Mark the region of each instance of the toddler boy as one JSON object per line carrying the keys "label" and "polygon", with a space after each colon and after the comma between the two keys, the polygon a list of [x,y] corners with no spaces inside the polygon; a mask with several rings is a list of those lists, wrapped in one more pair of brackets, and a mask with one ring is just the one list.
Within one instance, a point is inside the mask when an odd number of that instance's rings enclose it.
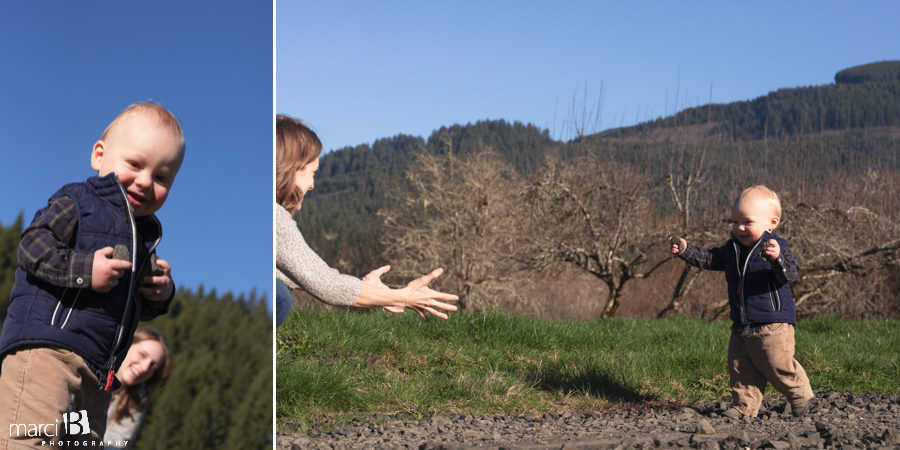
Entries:
{"label": "toddler boy", "polygon": [[790,283],[799,279],[799,270],[796,258],[786,241],[773,232],[781,220],[781,206],[777,194],[764,186],[754,186],[744,190],[736,200],[732,209],[733,221],[731,239],[721,247],[706,249],[687,244],[682,238],[672,243],[671,252],[689,263],[702,269],[724,271],[728,287],[731,319],[733,323],[728,352],[729,375],[732,394],[732,406],[722,414],[728,417],[756,416],[761,405],[767,381],[786,397],[795,417],[804,416],[810,408],[814,395],[804,369],[794,358],[794,329],[796,318]]}
{"label": "toddler boy", "polygon": [[[26,448],[44,445],[66,446],[68,438],[83,445],[88,436],[79,435],[88,429],[94,442],[104,434],[109,393],[119,385],[114,376],[129,348],[138,322],[165,313],[175,293],[168,262],[156,259],[155,250],[161,239],[161,226],[154,214],[164,203],[183,159],[185,146],[181,127],[175,115],[157,104],[141,103],[129,106],[113,120],[92,148],[91,166],[98,174],[83,182],[67,184],[51,196],[47,206],[39,210],[22,235],[18,249],[18,265],[9,308],[0,335],[0,448]],[[150,274],[151,258],[161,270]],[[74,427],[65,425],[69,420],[84,419]],[[87,418],[80,416],[81,411],[87,411]]]}

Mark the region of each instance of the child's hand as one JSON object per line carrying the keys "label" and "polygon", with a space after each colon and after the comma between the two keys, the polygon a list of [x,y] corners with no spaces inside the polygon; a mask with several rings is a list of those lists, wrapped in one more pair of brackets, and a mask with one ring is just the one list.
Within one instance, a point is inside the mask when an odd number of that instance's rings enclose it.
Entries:
{"label": "child's hand", "polygon": [[687,247],[686,241],[682,238],[674,236],[670,238],[671,249],[670,250],[673,255],[678,255],[682,253]]}
{"label": "child's hand", "polygon": [[765,247],[761,254],[763,258],[769,261],[775,261],[779,257],[780,253],[780,247],[778,243],[775,239],[771,239],[766,243],[764,243]]}
{"label": "child's hand", "polygon": [[131,269],[132,265],[131,262],[112,258],[114,251],[113,247],[104,247],[94,252],[91,275],[91,289],[97,292],[106,293],[118,284],[119,279],[123,276],[123,270]]}
{"label": "child's hand", "polygon": [[162,259],[157,259],[157,264],[164,271],[163,275],[149,276],[143,278],[141,287],[138,289],[145,299],[152,301],[165,301],[174,292],[174,284],[170,275],[171,267],[168,262]]}
{"label": "child's hand", "polygon": [[[363,277],[362,280],[364,283],[378,287],[390,288],[381,281],[380,276],[389,271],[390,269],[390,265],[386,265],[372,271]],[[403,313],[406,308],[394,306],[385,306],[384,310],[394,313]]]}

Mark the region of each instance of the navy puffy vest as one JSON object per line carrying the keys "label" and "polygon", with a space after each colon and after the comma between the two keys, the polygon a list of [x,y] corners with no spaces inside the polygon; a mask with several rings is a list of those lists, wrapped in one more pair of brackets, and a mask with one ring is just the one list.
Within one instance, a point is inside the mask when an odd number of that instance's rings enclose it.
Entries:
{"label": "navy puffy vest", "polygon": [[[54,199],[65,196],[71,197],[77,205],[78,217],[75,240],[69,243],[79,254],[90,254],[104,247],[122,244],[130,249],[134,271],[126,271],[115,287],[108,293],[98,293],[87,287],[78,289],[57,287],[41,281],[21,268],[17,268],[10,303],[0,336],[0,354],[5,354],[21,346],[57,346],[73,351],[81,356],[98,377],[103,388],[116,388],[107,385],[108,381],[119,383],[108,375],[118,370],[130,346],[142,309],[142,299],[138,291],[138,276],[161,238],[161,227],[154,215],[136,219],[132,217],[127,197],[115,174],[102,177],[91,177],[84,182],[65,185],[50,198]],[[35,219],[43,213],[44,208],[36,212]]]}
{"label": "navy puffy vest", "polygon": [[746,325],[772,323],[796,323],[795,305],[789,283],[779,283],[769,262],[760,257],[759,252],[762,243],[774,238],[782,249],[789,247],[786,241],[773,233],[766,232],[750,252],[744,265],[739,261],[739,243],[733,238],[725,245],[724,263],[730,304],[730,316],[735,326],[741,327]]}

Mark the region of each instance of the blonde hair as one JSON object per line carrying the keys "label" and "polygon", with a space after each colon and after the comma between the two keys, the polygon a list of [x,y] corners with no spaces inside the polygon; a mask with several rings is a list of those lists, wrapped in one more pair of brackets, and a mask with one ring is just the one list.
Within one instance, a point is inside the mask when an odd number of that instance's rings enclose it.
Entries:
{"label": "blonde hair", "polygon": [[120,423],[123,418],[133,415],[133,411],[149,409],[152,404],[151,393],[153,389],[164,384],[170,374],[173,361],[172,352],[163,334],[157,330],[147,327],[137,328],[134,334],[133,345],[146,340],[152,340],[158,342],[163,350],[163,362],[143,384],[123,386],[113,393],[119,398],[111,418]]}
{"label": "blonde hair", "polygon": [[276,118],[276,202],[290,212],[295,212],[300,208],[303,198],[303,193],[295,186],[294,179],[296,172],[319,157],[323,148],[321,142],[315,133],[299,120],[279,113]]}
{"label": "blonde hair", "polygon": [[120,113],[116,117],[105,129],[100,139],[105,141],[109,135],[122,120],[132,114],[155,114],[159,124],[169,130],[176,142],[181,159],[183,159],[186,146],[182,127],[177,117],[171,112],[159,104],[151,102],[141,102],[130,105]]}
{"label": "blonde hair", "polygon": [[773,212],[773,216],[781,219],[782,209],[780,201],[778,196],[775,192],[763,185],[756,185],[745,189],[741,193],[735,201],[733,207],[736,209],[739,203],[743,201],[760,200],[769,202]]}

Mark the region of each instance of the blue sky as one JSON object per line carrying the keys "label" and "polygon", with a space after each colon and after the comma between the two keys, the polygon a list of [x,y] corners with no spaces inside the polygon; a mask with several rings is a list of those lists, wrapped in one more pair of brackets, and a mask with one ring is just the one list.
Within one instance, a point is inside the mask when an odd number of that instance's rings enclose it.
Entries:
{"label": "blue sky", "polygon": [[166,203],[157,214],[163,225],[163,239],[157,252],[173,265],[173,278],[178,286],[215,288],[218,293],[250,294],[251,290],[272,300],[272,95],[272,4],[250,0],[221,2],[13,1],[0,3],[0,53],[3,57],[0,73],[0,149],[4,174],[0,179],[0,223],[8,227],[22,211],[27,223],[53,192],[66,182],[79,181],[96,174],[90,168],[90,150],[108,123],[125,107],[137,101],[154,100],[173,111],[182,121],[187,143],[187,155]]}
{"label": "blue sky", "polygon": [[427,138],[435,128],[487,119],[520,121],[548,129],[555,139],[572,138],[572,106],[601,112],[598,130],[649,120],[691,106],[751,99],[781,88],[829,84],[837,71],[851,66],[900,57],[900,36],[897,31],[900,3],[888,1],[856,2],[821,1],[763,2],[488,1],[420,2],[388,0],[384,1],[295,2],[279,1],[276,13],[277,79],[276,110],[304,119],[317,131],[327,150],[355,145],[403,133]]}

